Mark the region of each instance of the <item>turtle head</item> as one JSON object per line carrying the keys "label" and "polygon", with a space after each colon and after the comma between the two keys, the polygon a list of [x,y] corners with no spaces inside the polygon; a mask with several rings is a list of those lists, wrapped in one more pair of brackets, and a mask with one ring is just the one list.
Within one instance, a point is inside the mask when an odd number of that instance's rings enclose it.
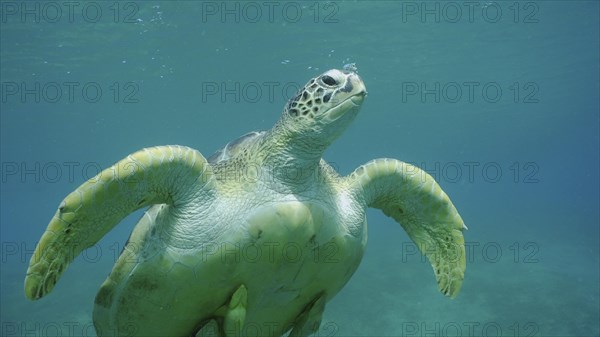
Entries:
{"label": "turtle head", "polygon": [[343,132],[356,116],[367,93],[364,83],[355,72],[332,69],[310,80],[285,106],[280,123],[286,130],[289,136],[295,138],[293,141],[302,142],[311,147],[318,149],[325,148]]}
{"label": "turtle head", "polygon": [[267,132],[261,143],[266,147],[258,153],[266,154],[264,160],[266,164],[278,168],[273,171],[278,181],[290,182],[286,185],[295,188],[303,186],[302,181],[314,181],[314,169],[318,167],[323,153],[330,144],[343,132],[356,116],[366,95],[366,89],[364,83],[355,72],[332,69],[310,80],[285,106],[281,117],[273,129]]}

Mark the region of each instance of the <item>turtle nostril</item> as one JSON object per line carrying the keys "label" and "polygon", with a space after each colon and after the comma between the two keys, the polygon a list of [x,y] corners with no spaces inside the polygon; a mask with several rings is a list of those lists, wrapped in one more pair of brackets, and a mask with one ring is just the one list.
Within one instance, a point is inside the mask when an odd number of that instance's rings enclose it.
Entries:
{"label": "turtle nostril", "polygon": [[336,80],[332,77],[328,75],[324,75],[322,78],[323,83],[330,86],[334,86],[338,84]]}

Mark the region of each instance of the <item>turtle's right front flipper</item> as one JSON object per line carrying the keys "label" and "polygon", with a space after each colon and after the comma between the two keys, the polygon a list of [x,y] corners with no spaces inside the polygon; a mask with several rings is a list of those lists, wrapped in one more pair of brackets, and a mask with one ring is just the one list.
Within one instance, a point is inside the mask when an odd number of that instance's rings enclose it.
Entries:
{"label": "turtle's right front flipper", "polygon": [[85,249],[93,245],[125,217],[136,210],[152,204],[169,204],[176,207],[203,193],[208,196],[212,191],[211,186],[214,180],[208,163],[197,150],[181,146],[161,146],[141,150],[127,157],[81,185],[63,200],[40,240],[31,259],[25,280],[25,293],[28,298],[33,300],[41,298],[50,292],[69,263]]}

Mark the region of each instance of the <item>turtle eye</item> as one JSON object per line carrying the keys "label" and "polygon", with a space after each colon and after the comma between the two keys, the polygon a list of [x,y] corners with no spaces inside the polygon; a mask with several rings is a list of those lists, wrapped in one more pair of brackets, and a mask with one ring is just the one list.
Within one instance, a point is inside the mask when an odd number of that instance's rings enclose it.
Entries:
{"label": "turtle eye", "polygon": [[338,84],[336,80],[332,77],[328,75],[324,75],[321,79],[325,84],[330,86],[334,86]]}

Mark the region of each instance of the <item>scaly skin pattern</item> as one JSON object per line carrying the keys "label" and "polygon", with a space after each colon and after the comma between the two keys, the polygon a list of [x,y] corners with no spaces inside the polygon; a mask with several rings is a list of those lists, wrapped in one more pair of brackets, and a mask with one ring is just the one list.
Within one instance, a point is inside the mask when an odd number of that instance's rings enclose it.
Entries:
{"label": "scaly skin pattern", "polygon": [[[62,201],[35,250],[28,269],[25,284],[25,295],[31,299],[37,299],[50,292],[67,265],[84,249],[94,244],[127,215],[140,208],[160,202],[171,203],[175,200],[185,202],[204,191],[203,187],[210,179],[210,174],[205,172],[208,165],[200,153],[192,149],[179,146],[165,146],[144,149],[129,156],[83,184]],[[194,189],[184,188],[182,183],[190,184]]]}
{"label": "scaly skin pattern", "polygon": [[207,328],[216,328],[215,334],[229,336],[280,336],[291,330],[290,336],[304,336],[317,331],[326,303],[341,290],[356,270],[363,256],[367,239],[366,208],[376,207],[400,223],[431,263],[441,292],[454,298],[460,289],[465,269],[463,221],[448,197],[431,177],[416,167],[391,159],[378,159],[365,164],[346,177],[341,176],[321,158],[324,151],[354,119],[366,95],[364,84],[356,74],[348,71],[330,70],[309,82],[285,107],[281,118],[271,130],[247,135],[229,144],[208,161],[196,150],[178,146],[166,146],[144,149],[129,156],[85,183],[64,199],[37,246],[25,279],[25,294],[30,299],[41,298],[50,292],[69,263],[85,248],[94,244],[127,215],[139,208],[150,206],[134,229],[123,252],[97,294],[94,309],[94,323],[99,336],[180,336],[205,335]]}

